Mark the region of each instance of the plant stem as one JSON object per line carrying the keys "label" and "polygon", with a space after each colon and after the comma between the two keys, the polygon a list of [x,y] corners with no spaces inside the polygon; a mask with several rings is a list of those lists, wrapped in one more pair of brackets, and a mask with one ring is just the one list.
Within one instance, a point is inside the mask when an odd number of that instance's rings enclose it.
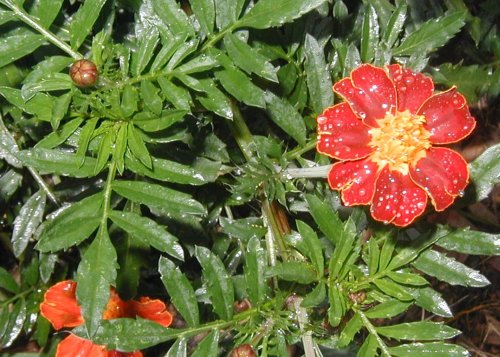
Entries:
{"label": "plant stem", "polygon": [[369,332],[369,333],[373,335],[377,341],[382,351],[382,355],[390,357],[391,356],[390,352],[388,348],[384,342],[378,334],[375,328],[367,317],[362,311],[357,309],[353,307],[353,310],[355,310],[357,314],[361,317],[363,324],[365,327]]}
{"label": "plant stem", "polygon": [[19,19],[43,35],[44,35],[47,40],[56,46],[76,60],[84,58],[81,54],[73,50],[68,44],[61,40],[53,33],[46,29],[33,18],[22,9],[14,4],[12,1],[2,1],[2,3],[12,10]]}
{"label": "plant stem", "polygon": [[288,179],[299,178],[326,178],[331,168],[331,165],[326,165],[324,166],[319,166],[307,168],[287,168],[281,173],[284,177]]}
{"label": "plant stem", "polygon": [[254,162],[255,160],[254,156],[255,144],[253,137],[248,127],[245,122],[241,113],[236,103],[232,102],[231,101],[231,105],[233,113],[233,121],[227,121],[227,122],[235,140],[245,158],[249,162]]}
{"label": "plant stem", "polygon": [[2,308],[21,298],[35,290],[35,287],[30,287],[30,288],[17,294],[14,296],[0,303],[0,307]]}
{"label": "plant stem", "polygon": [[103,212],[100,225],[102,227],[106,227],[110,209],[110,205],[112,189],[112,184],[114,180],[116,174],[117,166],[116,162],[113,160],[110,164],[108,171],[108,175],[106,180],[103,198]]}
{"label": "plant stem", "polygon": [[285,154],[285,158],[290,161],[291,160],[295,159],[300,156],[304,153],[309,151],[315,148],[317,143],[316,139],[309,142],[305,145],[302,147],[299,146],[294,149],[289,151]]}
{"label": "plant stem", "polygon": [[58,207],[60,207],[60,203],[57,198],[51,190],[50,188],[37,171],[31,167],[28,167],[27,166],[28,170],[35,180],[40,188],[44,191],[49,199]]}

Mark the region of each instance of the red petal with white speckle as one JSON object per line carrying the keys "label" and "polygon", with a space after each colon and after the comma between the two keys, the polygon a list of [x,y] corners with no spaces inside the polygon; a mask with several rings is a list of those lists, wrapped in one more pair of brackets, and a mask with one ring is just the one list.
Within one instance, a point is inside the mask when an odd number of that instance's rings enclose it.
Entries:
{"label": "red petal with white speckle", "polygon": [[71,334],[60,342],[57,348],[56,357],[106,357],[108,353],[105,346],[94,344],[91,340],[84,339],[72,334]]}
{"label": "red petal with white speckle", "polygon": [[417,114],[425,116],[426,122],[425,127],[430,133],[430,141],[434,144],[446,144],[456,142],[466,137],[472,132],[475,127],[476,123],[475,119],[470,114],[465,98],[453,87],[447,91],[434,95],[425,102],[419,110]]}
{"label": "red petal with white speckle", "polygon": [[388,66],[389,74],[396,88],[398,111],[402,112],[408,110],[412,113],[416,113],[417,111],[425,101],[433,95],[434,87],[432,79],[422,74],[413,72],[412,70],[403,68],[400,64],[396,64]]}
{"label": "red petal with white speckle", "polygon": [[410,167],[410,173],[411,179],[428,193],[436,210],[441,211],[445,209],[452,204],[456,197],[463,195],[463,191],[468,184],[469,174],[467,164],[463,157],[451,149],[445,148],[436,148],[430,148],[427,152],[427,156],[419,160],[414,167]]}
{"label": "red petal with white speckle", "polygon": [[346,103],[342,103],[328,108],[317,118],[317,129],[318,133],[317,150],[321,153],[340,160],[354,160],[363,158],[369,155],[373,150],[368,144],[372,138],[368,132],[369,128],[353,113],[351,107]]}
{"label": "red petal with white speckle", "polygon": [[369,204],[372,198],[378,173],[378,165],[371,161],[367,160],[359,160],[357,161],[352,161],[340,162],[333,165],[328,176],[328,181],[332,189],[338,190],[342,190],[342,201],[347,206]]}
{"label": "red petal with white speckle", "polygon": [[427,194],[411,180],[408,175],[404,175],[398,171],[390,171],[387,166],[381,173],[376,183],[376,188],[371,207],[372,218],[387,223],[392,223],[398,226],[407,226],[423,213],[426,207],[427,201]]}
{"label": "red petal with white speckle", "polygon": [[334,91],[343,97],[350,105],[356,114],[363,120],[365,124],[371,127],[377,127],[376,120],[384,117],[387,112],[392,111],[396,108],[396,90],[393,83],[383,69],[368,64],[364,64],[352,71],[350,78],[345,78],[338,82],[333,87]]}

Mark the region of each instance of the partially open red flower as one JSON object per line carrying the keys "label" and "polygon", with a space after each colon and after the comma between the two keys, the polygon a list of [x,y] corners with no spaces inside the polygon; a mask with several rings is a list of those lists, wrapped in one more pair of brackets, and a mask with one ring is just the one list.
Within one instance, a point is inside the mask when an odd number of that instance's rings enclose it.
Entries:
{"label": "partially open red flower", "polygon": [[460,154],[448,148],[434,145],[450,144],[462,140],[472,132],[476,123],[470,113],[464,97],[454,87],[444,92],[434,94],[434,84],[430,78],[396,64],[381,68],[365,63],[351,72],[351,76],[336,83],[332,89],[346,101],[328,108],[317,118],[318,130],[317,151],[340,161],[333,165],[329,173],[328,181],[332,189],[340,190],[343,203],[348,206],[371,204],[371,213],[374,219],[399,226],[407,226],[425,211],[428,195],[436,211],[442,211],[452,204],[456,197],[462,195],[469,179],[467,163]]}
{"label": "partially open red flower", "polygon": [[[84,323],[76,298],[76,282],[70,280],[66,280],[58,283],[49,288],[45,293],[43,302],[40,305],[40,312],[46,319],[50,321],[54,328],[58,330],[64,327],[75,327]],[[147,297],[142,297],[138,300],[132,300],[126,301],[122,300],[114,289],[111,289],[109,301],[103,314],[103,319],[112,319],[125,317],[133,318],[137,316],[154,321],[167,328],[172,322],[172,316],[163,302],[157,299],[151,299]],[[105,346],[97,345],[91,341],[84,339],[72,334],[71,334],[60,342],[57,349],[56,357],[142,357],[141,351],[129,352],[121,352],[113,350],[107,350]]]}

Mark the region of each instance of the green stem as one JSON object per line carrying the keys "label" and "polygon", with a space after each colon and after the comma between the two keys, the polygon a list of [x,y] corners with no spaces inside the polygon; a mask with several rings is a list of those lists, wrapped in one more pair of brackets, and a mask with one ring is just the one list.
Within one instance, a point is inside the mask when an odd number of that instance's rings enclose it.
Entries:
{"label": "green stem", "polygon": [[30,173],[37,183],[40,188],[45,192],[47,196],[56,206],[60,207],[60,203],[57,198],[51,190],[50,188],[37,171],[31,167],[27,167]]}
{"label": "green stem", "polygon": [[305,145],[301,147],[300,146],[295,148],[296,149],[291,150],[285,154],[285,157],[288,161],[293,160],[305,153],[315,148],[317,143],[316,139],[309,142]]}
{"label": "green stem", "polygon": [[246,160],[249,162],[255,161],[254,154],[255,147],[255,143],[252,135],[248,127],[245,122],[241,113],[236,103],[232,102],[231,104],[233,113],[233,121],[227,121],[234,138],[243,154]]}
{"label": "green stem", "polygon": [[[279,227],[278,219],[275,215],[271,206],[267,198],[262,199],[262,212],[266,223],[269,228],[269,233],[272,238],[273,242],[277,243],[279,253],[283,260],[288,260],[288,255],[286,246],[283,240],[283,233]],[[273,258],[275,262],[276,257],[271,256],[271,263]]]}
{"label": "green stem", "polygon": [[19,19],[43,35],[44,35],[47,40],[58,47],[69,55],[76,60],[84,58],[83,56],[77,52],[72,49],[68,44],[61,40],[54,34],[45,28],[40,24],[32,17],[19,7],[15,5],[12,1],[2,1],[8,8],[12,10]]}
{"label": "green stem", "polygon": [[34,288],[36,287],[30,287],[30,288],[24,291],[19,293],[12,297],[0,303],[0,307],[3,308],[6,306],[7,306],[13,302],[27,295],[36,289]]}
{"label": "green stem", "polygon": [[378,334],[375,328],[367,317],[362,311],[357,309],[353,307],[353,308],[359,316],[360,316],[364,326],[369,332],[369,333],[373,335],[377,341],[382,351],[382,355],[390,357],[391,356],[390,352],[388,348],[382,339]]}
{"label": "green stem", "polygon": [[110,209],[110,205],[112,190],[112,184],[116,175],[117,165],[114,159],[110,164],[106,181],[103,198],[103,213],[101,219],[101,224],[100,222],[101,227],[106,227]]}

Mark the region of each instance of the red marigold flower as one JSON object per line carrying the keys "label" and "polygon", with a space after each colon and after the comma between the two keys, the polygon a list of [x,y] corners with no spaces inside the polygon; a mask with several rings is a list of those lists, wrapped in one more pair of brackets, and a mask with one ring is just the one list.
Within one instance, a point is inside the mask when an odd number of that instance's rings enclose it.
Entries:
{"label": "red marigold flower", "polygon": [[451,149],[437,145],[449,144],[462,140],[472,132],[476,123],[470,113],[464,97],[453,87],[447,91],[435,94],[432,79],[396,64],[381,68],[365,63],[351,72],[351,76],[336,83],[332,89],[346,101],[328,108],[317,118],[318,130],[317,151],[340,161],[332,166],[327,179],[332,189],[340,190],[343,203],[348,206],[371,204],[371,213],[374,219],[399,226],[407,226],[425,211],[428,195],[436,211],[442,211],[452,204],[456,197],[462,195],[469,180],[468,165],[461,155]]}
{"label": "red marigold flower", "polygon": [[[71,280],[67,280],[58,283],[49,288],[45,293],[43,302],[39,305],[42,316],[49,320],[55,329],[58,330],[64,327],[75,327],[85,323],[76,299],[76,289],[77,283]],[[172,316],[168,311],[165,303],[157,299],[151,299],[147,297],[141,297],[138,301],[134,300],[125,301],[121,299],[115,289],[111,288],[109,301],[103,314],[103,319],[112,319],[124,317],[128,317],[133,318],[137,316],[154,321],[166,327],[170,325],[172,321]],[[57,349],[56,357],[142,357],[142,352],[138,351],[132,352],[121,352],[113,350],[107,350],[105,346],[97,345],[91,341],[84,339],[72,334],[71,334],[60,342]]]}

